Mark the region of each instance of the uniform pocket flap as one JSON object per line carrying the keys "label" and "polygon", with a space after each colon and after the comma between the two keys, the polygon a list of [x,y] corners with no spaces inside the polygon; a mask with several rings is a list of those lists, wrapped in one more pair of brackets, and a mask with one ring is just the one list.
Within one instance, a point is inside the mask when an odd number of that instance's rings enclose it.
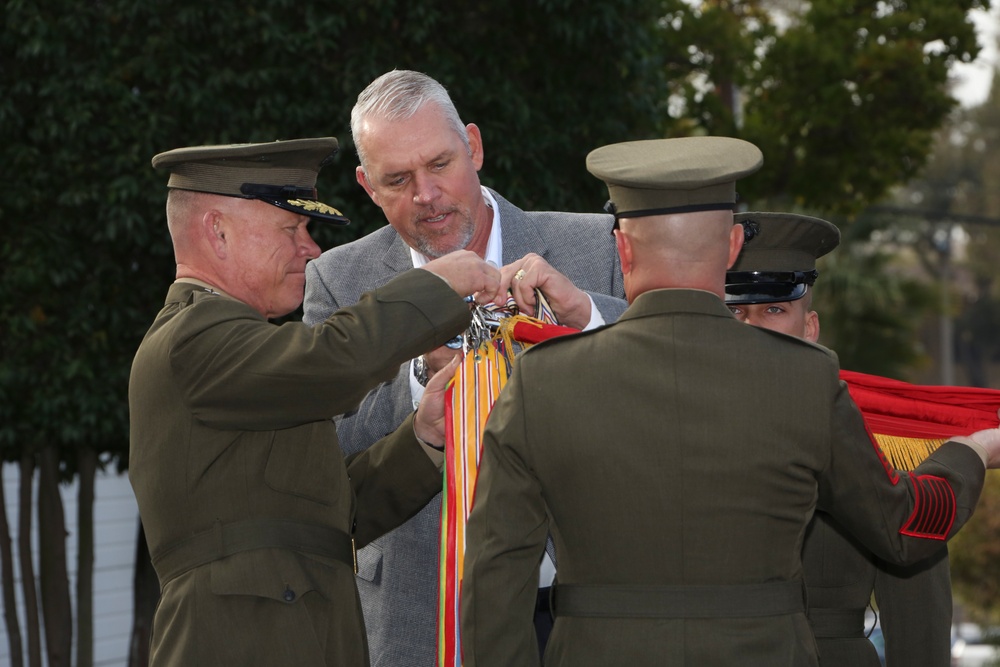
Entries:
{"label": "uniform pocket flap", "polygon": [[294,602],[307,592],[316,591],[329,600],[335,574],[334,567],[348,567],[336,561],[324,562],[300,554],[274,549],[258,549],[233,555],[211,563],[211,592],[217,595],[249,595],[289,603]]}

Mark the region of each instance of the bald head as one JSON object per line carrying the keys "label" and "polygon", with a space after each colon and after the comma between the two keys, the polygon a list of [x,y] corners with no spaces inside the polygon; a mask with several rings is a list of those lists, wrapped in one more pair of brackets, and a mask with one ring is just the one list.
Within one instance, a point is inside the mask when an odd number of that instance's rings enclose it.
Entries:
{"label": "bald head", "polygon": [[629,303],[646,290],[664,288],[684,288],[708,290],[723,297],[726,271],[738,255],[743,239],[742,227],[734,225],[731,212],[722,210],[667,214],[636,218],[622,218],[616,234],[625,282],[625,288]]}

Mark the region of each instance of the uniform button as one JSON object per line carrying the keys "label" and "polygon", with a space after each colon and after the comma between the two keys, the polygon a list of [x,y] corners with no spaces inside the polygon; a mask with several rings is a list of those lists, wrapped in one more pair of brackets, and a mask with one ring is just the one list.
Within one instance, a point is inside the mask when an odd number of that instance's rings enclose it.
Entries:
{"label": "uniform button", "polygon": [[284,601],[291,602],[295,600],[296,595],[294,591],[287,587],[283,595]]}

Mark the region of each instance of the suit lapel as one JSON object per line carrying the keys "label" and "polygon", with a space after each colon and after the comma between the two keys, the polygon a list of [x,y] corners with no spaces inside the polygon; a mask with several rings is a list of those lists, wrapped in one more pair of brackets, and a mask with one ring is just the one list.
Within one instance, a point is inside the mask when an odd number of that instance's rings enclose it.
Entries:
{"label": "suit lapel", "polygon": [[498,207],[502,236],[502,261],[505,266],[529,253],[533,252],[545,258],[549,251],[545,245],[543,237],[539,234],[536,227],[529,219],[525,212],[510,203],[490,188]]}
{"label": "suit lapel", "polygon": [[408,246],[395,230],[389,227],[391,231],[390,240],[386,249],[381,258],[384,265],[388,270],[389,274],[393,275],[413,268],[412,260]]}

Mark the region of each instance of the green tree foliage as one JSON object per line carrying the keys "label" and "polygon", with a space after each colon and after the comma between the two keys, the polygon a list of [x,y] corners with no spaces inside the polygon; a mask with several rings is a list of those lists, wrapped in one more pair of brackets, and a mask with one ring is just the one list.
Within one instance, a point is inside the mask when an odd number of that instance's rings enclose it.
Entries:
{"label": "green tree foliage", "polygon": [[978,52],[974,29],[967,15],[970,9],[984,6],[979,0],[965,0],[943,3],[933,0],[828,0],[810,3],[800,22],[793,23],[774,44],[761,68],[748,74],[753,100],[747,104],[745,132],[769,156],[763,174],[750,184],[780,206],[805,205],[839,213],[853,213],[885,195],[891,187],[910,178],[923,166],[935,132],[955,104],[946,87],[948,67],[957,60],[969,62]]}
{"label": "green tree foliage", "polygon": [[929,311],[934,305],[934,290],[904,273],[888,269],[893,256],[868,243],[858,242],[845,235],[841,248],[821,259],[818,266],[820,272],[813,307],[820,315],[822,343],[837,352],[842,368],[889,377],[907,379],[908,371],[926,363],[926,354],[919,342],[917,331],[923,319],[916,315]]}
{"label": "green tree foliage", "polygon": [[[945,3],[934,0],[816,0],[808,3],[759,0],[706,0],[693,7],[675,7],[663,22],[671,40],[684,45],[684,51],[667,60],[675,109],[671,131],[685,133],[698,129],[713,134],[736,134],[759,145],[766,156],[763,170],[740,185],[741,194],[755,207],[783,210],[803,208],[852,215],[917,173],[930,149],[933,135],[955,104],[945,85],[950,64],[971,61],[979,51],[968,11],[989,4],[981,0],[963,0]],[[733,85],[742,91],[742,99],[733,95]]]}

